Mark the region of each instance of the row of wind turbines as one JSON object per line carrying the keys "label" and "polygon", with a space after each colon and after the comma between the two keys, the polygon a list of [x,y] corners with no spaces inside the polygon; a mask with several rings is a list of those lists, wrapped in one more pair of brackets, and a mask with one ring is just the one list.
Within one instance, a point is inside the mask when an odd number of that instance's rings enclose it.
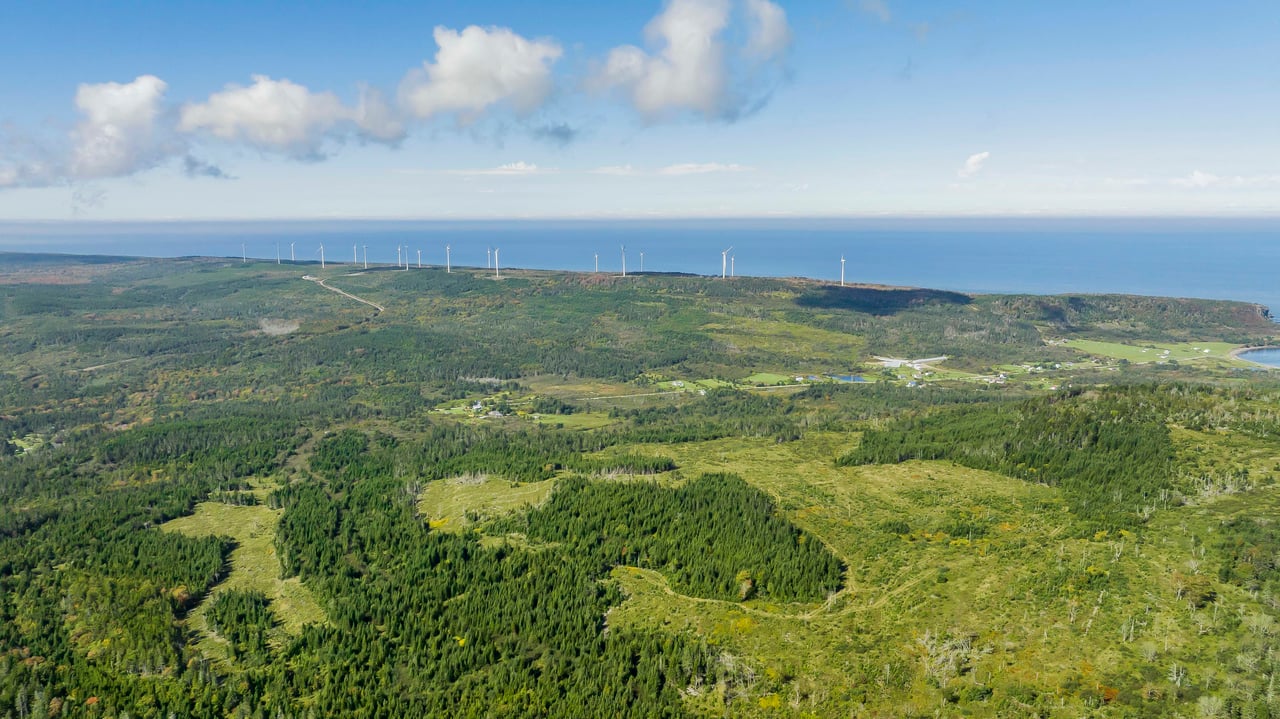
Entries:
{"label": "row of wind turbines", "polygon": [[[721,250],[722,260],[722,279],[736,277],[734,246]],[[486,269],[492,269],[496,277],[500,278],[499,259],[499,248],[486,248]],[[410,247],[398,244],[396,266],[406,271],[410,269]],[[621,277],[627,277],[626,249],[623,244],[620,248],[621,254]],[[840,259],[840,286],[845,287],[846,258],[842,255]],[[359,252],[360,247],[358,243],[353,243],[353,266],[362,264]],[[451,273],[451,245],[445,244],[446,266],[446,273]],[[326,268],[325,249],[322,242],[316,252],[319,257],[322,269]],[[368,244],[363,246],[363,269],[368,269]],[[297,242],[290,242],[290,263],[296,262],[295,246]],[[416,249],[417,269],[423,268],[421,249]],[[242,262],[247,264],[247,243],[242,242]],[[281,245],[276,243],[277,264],[282,264]],[[594,272],[599,272],[599,252],[594,253]],[[645,254],[642,250],[639,254],[640,262],[640,272],[644,273],[644,262]]]}

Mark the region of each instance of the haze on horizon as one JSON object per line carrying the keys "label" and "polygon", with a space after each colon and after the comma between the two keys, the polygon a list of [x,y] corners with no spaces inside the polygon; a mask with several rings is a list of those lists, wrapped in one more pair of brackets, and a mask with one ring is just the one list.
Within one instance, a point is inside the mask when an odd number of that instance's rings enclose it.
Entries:
{"label": "haze on horizon", "polygon": [[8,220],[150,220],[301,218],[662,218],[766,216],[993,215],[1274,216],[1280,207],[1280,152],[1274,119],[1280,112],[1280,5],[1259,0],[1222,4],[1144,0],[1128,3],[908,2],[904,0],[650,0],[627,3],[452,1],[412,5],[206,3],[123,7],[77,2],[12,4],[0,25],[0,60],[9,70],[0,81],[0,216]]}

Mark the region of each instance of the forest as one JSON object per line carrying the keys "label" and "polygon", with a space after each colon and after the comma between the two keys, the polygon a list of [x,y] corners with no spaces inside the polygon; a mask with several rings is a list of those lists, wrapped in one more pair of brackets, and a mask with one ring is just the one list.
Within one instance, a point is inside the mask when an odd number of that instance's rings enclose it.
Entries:
{"label": "forest", "polygon": [[[500,281],[477,271],[325,272],[328,282],[387,307],[382,313],[299,279],[318,268],[197,258],[159,261],[31,256],[0,268],[0,717],[399,717],[1280,716],[1275,676],[1280,667],[1280,530],[1280,382],[1271,372],[1228,355],[1231,347],[1271,343],[1277,334],[1264,308],[1231,302],[1114,296],[997,296],[787,280],[515,271]],[[919,368],[883,366],[876,357],[942,357],[947,361]]]}

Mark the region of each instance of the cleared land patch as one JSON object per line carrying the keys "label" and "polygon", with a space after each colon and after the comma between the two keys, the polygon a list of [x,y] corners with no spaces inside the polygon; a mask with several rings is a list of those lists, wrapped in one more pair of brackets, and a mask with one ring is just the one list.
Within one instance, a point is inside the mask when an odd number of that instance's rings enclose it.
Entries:
{"label": "cleared land patch", "polygon": [[256,590],[267,596],[271,602],[270,608],[279,623],[273,633],[273,644],[280,644],[289,636],[296,636],[307,623],[325,623],[325,613],[309,590],[297,577],[280,579],[281,570],[275,547],[275,532],[282,511],[272,509],[264,505],[236,506],[215,502],[204,502],[197,505],[195,513],[164,523],[159,529],[191,536],[228,536],[237,542],[230,559],[231,570],[227,579],[217,585],[189,616],[189,623],[203,638],[196,644],[207,656],[229,659],[229,648],[224,640],[209,629],[207,614],[212,602],[220,593],[232,590]]}
{"label": "cleared land patch", "polygon": [[461,531],[476,523],[500,517],[526,507],[540,504],[548,495],[555,484],[554,480],[526,483],[522,483],[484,476],[474,477],[457,477],[428,483],[419,496],[418,510],[432,528],[447,531]]}
{"label": "cleared land patch", "polygon": [[1174,360],[1180,362],[1198,359],[1232,360],[1230,354],[1238,345],[1222,342],[1149,343],[1131,344],[1093,340],[1071,339],[1062,342],[1067,346],[1090,354],[1117,359],[1123,359],[1133,363],[1143,363]]}

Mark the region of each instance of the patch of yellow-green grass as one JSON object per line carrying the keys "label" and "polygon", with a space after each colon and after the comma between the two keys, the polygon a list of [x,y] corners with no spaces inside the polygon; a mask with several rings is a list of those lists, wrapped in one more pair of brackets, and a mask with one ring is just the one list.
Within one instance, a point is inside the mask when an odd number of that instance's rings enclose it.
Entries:
{"label": "patch of yellow-green grass", "polygon": [[[850,705],[837,697],[857,696],[853,704],[869,715],[929,714],[946,695],[977,684],[995,688],[997,698],[1028,688],[1060,699],[1065,716],[1083,715],[1099,687],[1118,686],[1134,694],[1147,676],[1163,677],[1175,663],[1203,679],[1224,674],[1215,656],[1238,652],[1231,623],[1269,611],[1241,588],[1215,583],[1217,565],[1207,566],[1203,547],[1214,543],[1224,517],[1239,514],[1264,518],[1280,511],[1280,487],[1264,486],[1247,492],[1200,495],[1191,506],[1163,505],[1147,527],[1080,536],[1057,490],[942,462],[840,468],[831,460],[857,442],[856,435],[812,434],[804,440],[786,444],[744,439],[625,448],[632,452],[657,451],[675,459],[684,478],[708,471],[731,471],[775,497],[781,513],[825,543],[847,563],[845,589],[816,606],[776,606],[708,600],[679,595],[658,572],[623,567],[612,573],[628,598],[609,613],[608,624],[690,631],[714,641],[723,658],[751,667],[756,679],[731,703],[713,686],[690,695],[691,705],[729,716],[756,716],[770,696],[791,697],[817,716],[849,713]],[[1265,483],[1274,472],[1280,453],[1263,441],[1243,436],[1173,429],[1181,464],[1194,468],[1246,468]],[[957,637],[973,648],[964,660],[966,672],[939,681],[924,670]],[[1185,589],[1201,581],[1216,585],[1223,611],[1188,606]],[[964,704],[965,715],[997,716],[996,701]],[[965,532],[963,521],[982,528],[975,533]]]}
{"label": "patch of yellow-green grass", "polygon": [[701,329],[727,346],[730,351],[751,349],[784,356],[798,360],[848,361],[855,357],[863,346],[862,337],[778,319],[717,317],[717,323],[706,325]]}
{"label": "patch of yellow-green grass", "polygon": [[746,377],[741,380],[742,384],[765,385],[770,385],[791,384],[796,382],[796,374],[791,376],[767,372],[759,372]]}
{"label": "patch of yellow-green grass", "polygon": [[429,482],[419,495],[418,508],[420,513],[433,529],[445,531],[462,531],[478,523],[497,518],[529,506],[538,505],[547,497],[554,485],[554,480],[524,483],[482,476],[464,476]]}
{"label": "patch of yellow-green grass", "polygon": [[521,383],[527,386],[533,394],[543,394],[563,399],[608,396],[631,393],[637,391],[633,385],[595,380],[586,378],[567,380],[555,375],[540,375],[534,377],[521,379]]}
{"label": "patch of yellow-green grass", "polygon": [[573,430],[583,430],[596,429],[614,424],[617,420],[602,412],[575,412],[574,414],[564,415],[553,415],[547,414],[531,416],[531,420],[539,424]]}
{"label": "patch of yellow-green grass", "polygon": [[[755,715],[741,708],[773,693],[800,698],[818,716],[849,708],[837,696],[861,696],[871,714],[929,713],[947,692],[980,683],[1008,693],[1021,686],[1060,696],[1076,716],[1088,700],[1081,686],[1132,686],[1135,673],[1167,671],[1169,660],[1208,670],[1213,662],[1191,652],[1205,612],[1188,611],[1171,579],[1196,567],[1193,533],[1213,530],[1221,509],[1170,509],[1158,511],[1159,528],[1078,536],[1058,490],[943,462],[911,462],[888,466],[835,467],[833,459],[858,441],[854,435],[816,434],[794,443],[744,439],[626,448],[659,452],[674,458],[685,478],[709,471],[733,471],[775,498],[781,513],[825,543],[848,567],[845,588],[819,605],[778,607],[697,599],[674,592],[659,573],[621,567],[612,573],[629,598],[609,613],[609,625],[689,630],[713,641],[730,656],[753,667],[758,679],[747,692],[752,701],[724,704],[728,716]],[[965,673],[937,681],[926,676],[927,656],[957,637],[972,646]],[[966,706],[978,716],[994,716],[994,704]],[[1144,643],[1158,643],[1158,659],[1145,659],[1152,650]],[[704,692],[694,702],[714,701]]]}
{"label": "patch of yellow-green grass", "polygon": [[1064,340],[1065,345],[1089,354],[1116,359],[1123,359],[1133,363],[1145,363],[1174,360],[1180,362],[1202,359],[1230,360],[1230,352],[1239,346],[1223,342],[1194,342],[1172,343],[1142,342],[1126,343],[1081,339]]}
{"label": "patch of yellow-green grass", "polygon": [[325,612],[308,589],[297,577],[282,580],[280,564],[275,549],[275,533],[282,510],[274,510],[264,505],[234,506],[217,502],[205,502],[197,505],[194,514],[166,522],[159,529],[194,536],[228,536],[237,543],[230,556],[231,570],[228,577],[214,588],[188,618],[190,624],[202,637],[197,646],[208,656],[228,661],[229,653],[225,641],[208,628],[206,612],[220,593],[231,590],[252,590],[262,592],[271,602],[271,609],[279,623],[274,632],[273,643],[280,645],[289,636],[297,636],[305,624],[326,622]]}

